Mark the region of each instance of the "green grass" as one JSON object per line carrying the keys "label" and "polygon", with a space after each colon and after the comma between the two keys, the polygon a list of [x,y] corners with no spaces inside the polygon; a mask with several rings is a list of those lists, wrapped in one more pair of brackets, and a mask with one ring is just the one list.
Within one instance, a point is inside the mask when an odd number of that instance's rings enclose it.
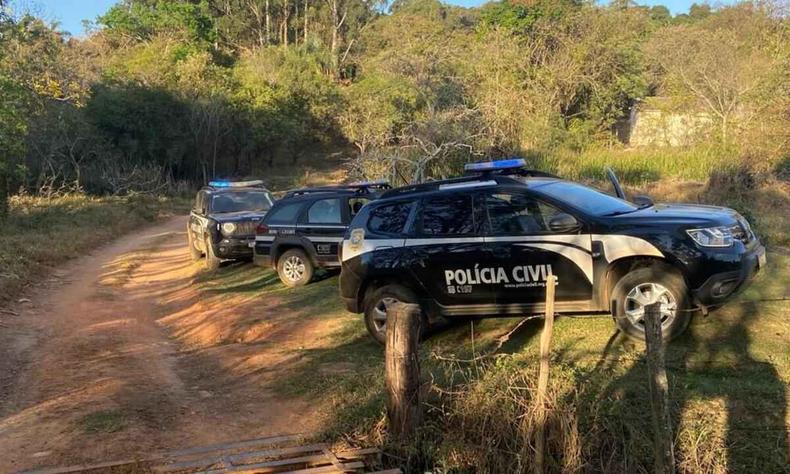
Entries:
{"label": "green grass", "polygon": [[0,229],[0,301],[8,300],[27,284],[61,262],[88,252],[98,246],[154,220],[162,213],[185,212],[187,205],[180,200],[139,196],[131,197],[90,197],[82,195],[70,195],[49,199],[25,196],[11,197],[9,218]]}
{"label": "green grass", "polygon": [[614,169],[622,183],[638,185],[669,178],[680,178],[688,180],[706,180],[712,171],[737,163],[737,156],[736,152],[713,147],[698,146],[693,148],[668,150],[664,148],[655,148],[625,149],[617,147],[611,149],[595,148],[580,153],[562,150],[546,154],[538,154],[529,158],[540,168],[555,173],[567,179],[580,180],[599,180],[606,179],[604,168],[609,167]]}
{"label": "green grass", "polygon": [[101,410],[88,414],[81,419],[81,424],[85,432],[94,434],[105,433],[112,433],[120,431],[124,429],[126,424],[125,415],[121,412],[117,410]]}

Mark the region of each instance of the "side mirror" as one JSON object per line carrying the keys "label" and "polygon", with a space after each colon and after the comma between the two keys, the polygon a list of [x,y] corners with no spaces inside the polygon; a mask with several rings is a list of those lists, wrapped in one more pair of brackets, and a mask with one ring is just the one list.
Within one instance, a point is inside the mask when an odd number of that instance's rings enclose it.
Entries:
{"label": "side mirror", "polygon": [[563,233],[572,232],[577,230],[582,226],[573,216],[564,213],[560,213],[551,218],[549,225],[550,230]]}
{"label": "side mirror", "polygon": [[644,207],[649,207],[653,205],[654,203],[652,199],[649,196],[645,195],[636,195],[635,197],[634,195],[632,202],[641,208]]}

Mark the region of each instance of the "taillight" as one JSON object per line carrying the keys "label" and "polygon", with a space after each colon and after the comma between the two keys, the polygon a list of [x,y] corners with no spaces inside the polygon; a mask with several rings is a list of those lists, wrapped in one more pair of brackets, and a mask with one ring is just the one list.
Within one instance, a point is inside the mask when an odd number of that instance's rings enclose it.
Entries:
{"label": "taillight", "polygon": [[255,229],[256,234],[267,234],[269,233],[269,229],[267,225],[266,225],[261,222],[257,225],[256,230]]}

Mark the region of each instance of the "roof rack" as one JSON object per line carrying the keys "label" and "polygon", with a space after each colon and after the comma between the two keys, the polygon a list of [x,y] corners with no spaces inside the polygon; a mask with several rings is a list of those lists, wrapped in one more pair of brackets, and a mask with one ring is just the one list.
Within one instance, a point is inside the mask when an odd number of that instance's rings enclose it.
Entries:
{"label": "roof rack", "polygon": [[290,190],[285,193],[284,197],[292,197],[316,193],[339,192],[351,192],[359,194],[366,194],[378,191],[383,191],[391,189],[391,185],[385,181],[374,181],[370,182],[362,182],[347,184],[320,186]]}

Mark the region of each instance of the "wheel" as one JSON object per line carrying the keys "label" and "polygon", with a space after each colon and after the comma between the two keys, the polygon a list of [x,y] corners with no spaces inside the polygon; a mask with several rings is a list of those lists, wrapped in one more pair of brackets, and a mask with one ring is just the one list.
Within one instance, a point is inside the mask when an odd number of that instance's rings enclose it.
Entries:
{"label": "wheel", "polygon": [[205,255],[205,265],[206,269],[211,270],[215,270],[219,268],[221,260],[220,258],[216,256],[213,245],[211,243],[210,239],[207,235],[204,241],[206,250]]}
{"label": "wheel", "polygon": [[[376,341],[382,345],[386,345],[387,306],[398,302],[419,304],[419,301],[417,297],[412,291],[405,287],[397,284],[388,284],[371,291],[365,301],[364,310],[364,318],[366,327],[369,333]],[[425,333],[428,327],[428,320],[423,310],[422,325],[422,332]]]}
{"label": "wheel", "polygon": [[203,257],[203,253],[197,248],[192,231],[188,227],[187,231],[189,252],[190,253],[190,257],[193,262],[198,260]]}
{"label": "wheel", "polygon": [[281,255],[277,263],[277,269],[280,280],[287,286],[292,287],[302,286],[310,282],[313,276],[314,270],[313,264],[304,252],[299,249],[290,249]]}
{"label": "wheel", "polygon": [[688,301],[688,292],[685,282],[681,276],[664,265],[656,265],[649,267],[641,268],[633,270],[621,278],[616,285],[612,294],[616,307],[614,312],[616,325],[629,337],[643,341],[645,337],[644,315],[646,306],[657,301],[661,304],[661,314],[662,336],[665,341],[669,341],[681,334],[687,327],[691,319],[691,313]]}

